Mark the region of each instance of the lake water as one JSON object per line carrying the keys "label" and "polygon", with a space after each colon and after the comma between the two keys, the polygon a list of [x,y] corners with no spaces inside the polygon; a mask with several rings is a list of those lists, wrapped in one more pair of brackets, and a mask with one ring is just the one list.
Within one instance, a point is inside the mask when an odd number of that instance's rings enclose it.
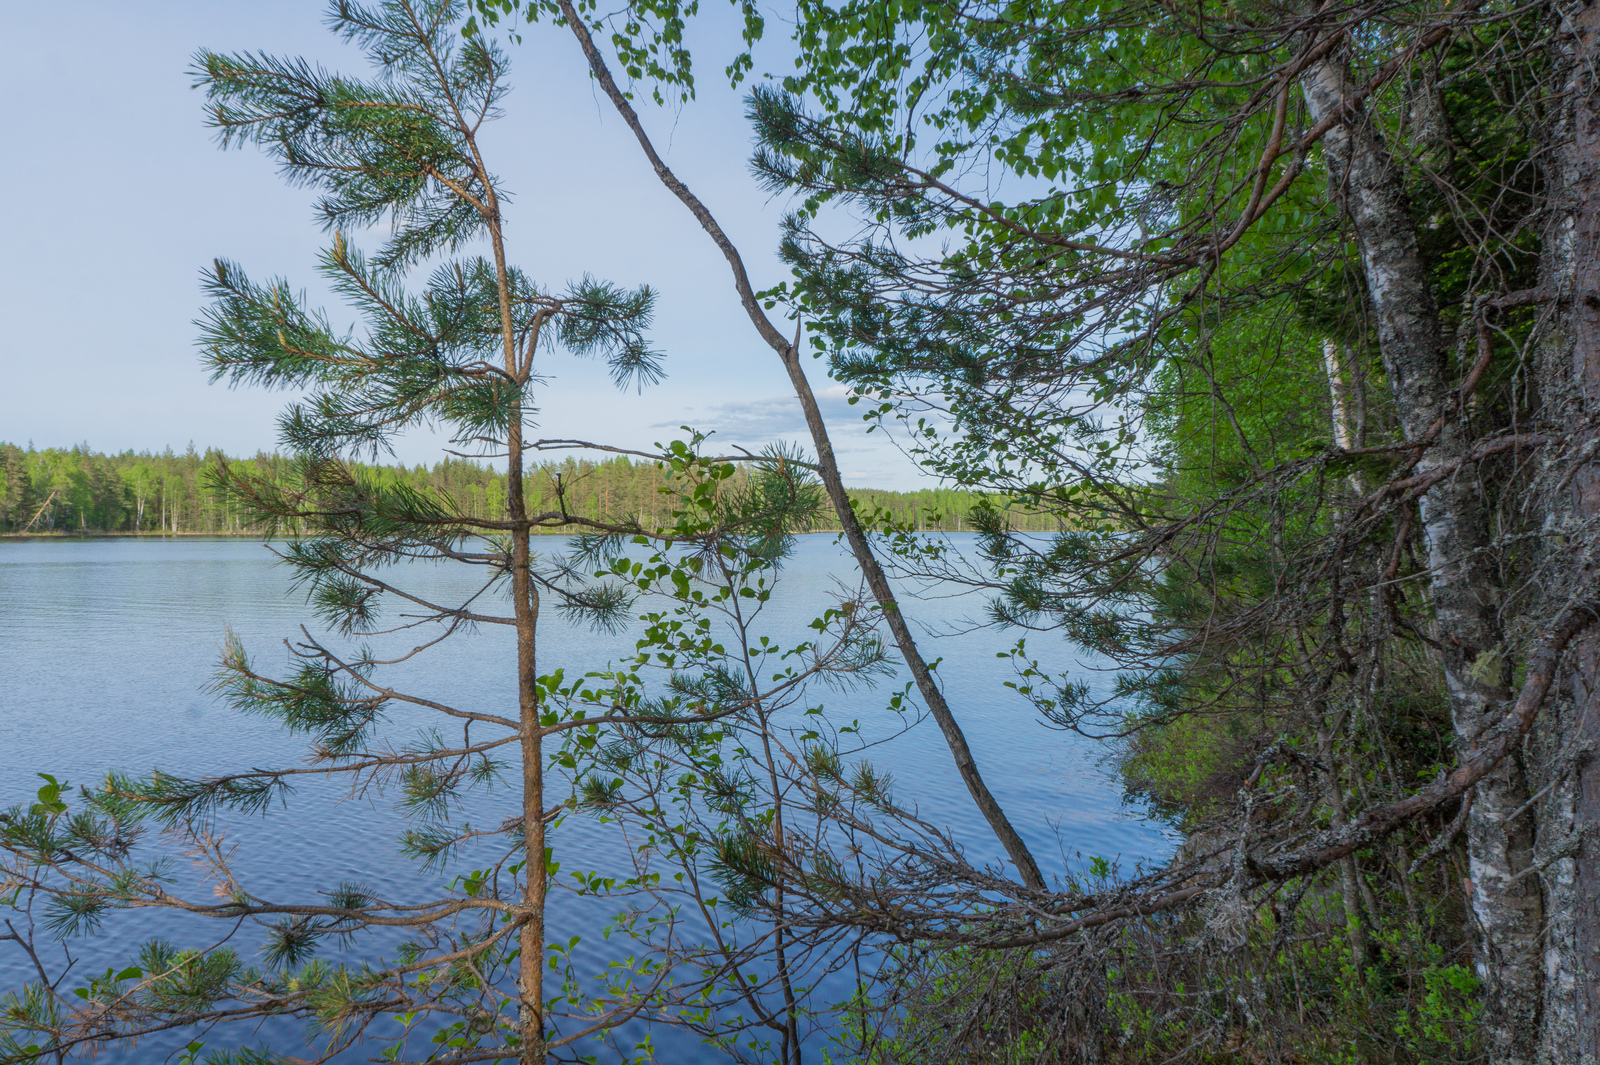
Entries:
{"label": "lake water", "polygon": [[[0,807],[33,800],[40,771],[77,783],[93,782],[113,767],[142,773],[156,766],[190,774],[300,762],[304,746],[261,718],[238,716],[206,691],[225,631],[231,627],[265,668],[288,659],[281,642],[311,618],[285,567],[260,543],[237,540],[104,539],[0,542]],[[906,611],[927,632],[923,653],[942,660],[938,673],[989,785],[1049,876],[1058,876],[1081,855],[1120,857],[1124,864],[1163,859],[1175,845],[1172,834],[1124,804],[1121,786],[1095,743],[1044,727],[1009,688],[1010,666],[994,656],[1014,644],[1015,634],[963,625],[982,614],[982,598],[970,596],[916,601]],[[294,885],[359,879],[391,898],[436,895],[441,878],[400,857],[394,843],[402,822],[385,798],[346,799],[332,786],[299,787],[290,809],[230,825],[239,870],[255,894],[287,896]],[[970,858],[999,860],[1001,854],[962,786],[937,728],[928,720],[873,754],[874,762],[894,773],[896,799],[967,842]],[[515,716],[511,634],[491,625],[397,669],[392,680],[474,707]],[[799,640],[809,619],[859,579],[853,562],[832,536],[802,537],[765,620],[776,637]],[[83,946],[79,973],[100,972],[130,944],[156,934],[198,947],[212,931],[150,909],[113,915],[100,938]],[[540,624],[541,673],[562,665],[570,677],[632,651],[632,636],[599,637],[549,616]],[[621,868],[619,844],[600,826],[570,817],[555,836],[556,857],[569,867]],[[1029,655],[1104,690],[1113,679],[1056,637],[1034,634]],[[887,680],[876,689],[826,695],[831,713],[872,725],[885,719],[884,699],[900,682]],[[105,1065],[162,1060],[190,1036],[177,1035],[99,1057]],[[437,595],[468,586],[455,567],[414,566],[407,580]],[[556,903],[551,935],[591,933],[602,916]],[[12,988],[33,975],[13,943],[0,943],[0,988]],[[691,1060],[680,1036],[657,1031],[663,1061]],[[294,1034],[270,1025],[259,1033],[284,1054],[302,1050]],[[955,548],[970,551],[972,538],[956,535]],[[219,1032],[212,1046],[236,1045]],[[210,890],[187,884],[192,897]]]}

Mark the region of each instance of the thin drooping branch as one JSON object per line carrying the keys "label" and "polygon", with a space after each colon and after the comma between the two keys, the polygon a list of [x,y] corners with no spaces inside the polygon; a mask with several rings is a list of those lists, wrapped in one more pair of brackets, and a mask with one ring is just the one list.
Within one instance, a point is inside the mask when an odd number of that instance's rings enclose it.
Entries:
{"label": "thin drooping branch", "polygon": [[860,567],[922,697],[939,726],[968,791],[1028,887],[1042,891],[1046,885],[1035,860],[983,780],[964,735],[916,643],[891,586],[849,501],[824,421],[800,359],[798,329],[793,339],[787,339],[762,309],[739,252],[709,210],[662,161],[625,94],[621,91],[571,0],[557,0],[564,19],[576,37],[597,82],[635,136],[659,179],[688,209],[728,261],[740,301],[757,332],[782,361],[804,414],[817,457],[817,470],[852,553]]}

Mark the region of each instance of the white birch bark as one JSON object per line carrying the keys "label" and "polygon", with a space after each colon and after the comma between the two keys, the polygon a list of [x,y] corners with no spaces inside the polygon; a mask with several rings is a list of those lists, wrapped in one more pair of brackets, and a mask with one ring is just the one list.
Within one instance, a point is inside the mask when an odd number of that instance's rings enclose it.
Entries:
{"label": "white birch bark", "polygon": [[[1396,164],[1362,111],[1348,103],[1354,92],[1343,58],[1334,54],[1305,70],[1300,83],[1312,121],[1342,115],[1343,119],[1322,141],[1332,180],[1357,236],[1383,363],[1405,438],[1425,440],[1455,393],[1435,302]],[[1532,860],[1532,817],[1523,808],[1529,793],[1520,759],[1509,757],[1478,783],[1467,830],[1471,877],[1470,903],[1478,935],[1475,963],[1485,989],[1490,1059],[1498,1065],[1529,1065],[1540,1008],[1539,956],[1542,909],[1538,886],[1526,875]],[[1457,746],[1463,755],[1480,745],[1487,724],[1500,720],[1510,701],[1511,665],[1500,629],[1500,584],[1486,557],[1487,521],[1473,477],[1459,474],[1444,479],[1420,499],[1421,527],[1427,544],[1435,622]],[[1459,419],[1449,418],[1419,462],[1416,471],[1423,475],[1463,454],[1470,442]]]}
{"label": "white birch bark", "polygon": [[1351,406],[1347,399],[1349,387],[1339,355],[1339,344],[1331,337],[1323,340],[1323,358],[1329,384],[1332,426],[1335,444],[1342,449],[1349,449],[1356,446]]}

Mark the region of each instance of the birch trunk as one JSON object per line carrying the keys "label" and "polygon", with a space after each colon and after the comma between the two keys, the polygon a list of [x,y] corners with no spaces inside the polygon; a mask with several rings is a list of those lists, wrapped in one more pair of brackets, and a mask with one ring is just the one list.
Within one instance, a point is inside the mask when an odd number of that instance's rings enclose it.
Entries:
{"label": "birch trunk", "polygon": [[[1332,182],[1357,236],[1384,368],[1406,440],[1433,440],[1416,466],[1423,475],[1464,454],[1471,443],[1461,419],[1450,416],[1436,428],[1455,392],[1428,272],[1420,253],[1399,170],[1362,110],[1348,103],[1355,90],[1342,57],[1331,56],[1306,69],[1300,83],[1313,122],[1337,115],[1343,119],[1322,142]],[[1504,760],[1479,782],[1468,822],[1470,903],[1478,936],[1476,966],[1485,989],[1489,1059],[1501,1065],[1530,1063],[1541,998],[1539,959],[1542,906],[1537,886],[1526,876],[1533,854],[1533,819],[1524,811],[1529,792],[1519,756]],[[1500,581],[1488,562],[1488,520],[1474,477],[1459,474],[1440,481],[1418,503],[1430,568],[1430,592],[1457,748],[1463,756],[1480,745],[1485,728],[1502,717],[1510,702],[1511,666],[1500,629]]]}
{"label": "birch trunk", "polygon": [[1323,340],[1324,365],[1329,381],[1332,425],[1336,444],[1343,449],[1362,447],[1366,445],[1366,417],[1365,384],[1361,373],[1352,358],[1349,346],[1330,337]]}
{"label": "birch trunk", "polygon": [[1323,343],[1323,356],[1325,369],[1329,383],[1332,428],[1336,445],[1344,450],[1355,446],[1353,433],[1350,426],[1352,419],[1347,394],[1348,390],[1339,355],[1339,346],[1333,338],[1324,338]]}
{"label": "birch trunk", "polygon": [[[1543,538],[1540,578],[1553,610],[1596,585],[1595,554],[1600,517],[1600,472],[1594,461],[1600,412],[1600,99],[1595,64],[1600,61],[1600,4],[1567,7],[1553,38],[1552,82],[1559,93],[1544,133],[1549,161],[1545,176],[1550,208],[1544,232],[1541,289],[1551,297],[1538,347],[1538,382],[1544,423],[1567,437],[1546,446],[1540,498]],[[1537,1056],[1540,1065],[1600,1063],[1600,828],[1600,669],[1600,634],[1590,627],[1569,649],[1567,679],[1536,733],[1543,801],[1537,806],[1540,878],[1550,916],[1544,954],[1544,997]]]}
{"label": "birch trunk", "polygon": [[[1364,426],[1357,426],[1345,370],[1340,358],[1340,345],[1332,337],[1323,340],[1323,359],[1329,385],[1331,425],[1335,444],[1342,449],[1355,448],[1364,435]],[[1359,887],[1362,876],[1355,854],[1340,859],[1340,887],[1350,944],[1353,972],[1365,974],[1368,947]],[[1317,735],[1318,755],[1328,770],[1327,799],[1331,824],[1337,829],[1348,822],[1335,745],[1335,734],[1343,728],[1343,712],[1334,719],[1324,698],[1319,709]],[[1352,491],[1359,495],[1364,491],[1359,475],[1353,472],[1347,479]],[[1375,917],[1377,912],[1374,906],[1369,912]]]}

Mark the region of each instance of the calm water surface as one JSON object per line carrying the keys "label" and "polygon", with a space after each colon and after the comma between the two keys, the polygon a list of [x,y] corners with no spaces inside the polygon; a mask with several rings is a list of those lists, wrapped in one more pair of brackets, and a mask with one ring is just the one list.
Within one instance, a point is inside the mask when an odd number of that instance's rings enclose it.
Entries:
{"label": "calm water surface", "polygon": [[[231,627],[267,671],[288,659],[282,643],[312,619],[284,569],[262,544],[236,540],[109,540],[0,542],[0,807],[32,800],[42,771],[80,784],[96,780],[112,767],[140,772],[159,767],[189,774],[298,763],[305,747],[264,720],[233,713],[206,691],[225,632]],[[1129,808],[1099,746],[1040,725],[1004,682],[1012,678],[1008,665],[994,656],[1015,642],[1015,634],[983,629],[925,639],[925,654],[943,659],[938,671],[987,781],[1049,876],[1060,875],[1078,855],[1120,856],[1125,865],[1170,854],[1173,837]],[[347,799],[337,788],[314,784],[297,788],[289,811],[229,824],[240,877],[255,894],[282,897],[353,878],[392,898],[434,896],[442,880],[401,857],[394,844],[402,822],[385,798]],[[894,773],[896,798],[968,842],[970,857],[999,860],[1000,853],[961,784],[937,729],[930,720],[872,755],[874,762]],[[451,641],[388,674],[398,686],[463,706],[516,716],[510,633],[491,627]],[[828,536],[803,537],[765,618],[774,637],[800,640],[806,622],[859,580],[851,557]],[[83,949],[82,973],[102,971],[125,947],[156,934],[198,947],[214,932],[154,911],[133,911],[108,920],[104,935]],[[570,677],[632,651],[634,636],[598,637],[547,614],[540,632],[541,673],[561,665]],[[623,869],[618,842],[600,826],[571,817],[555,836],[556,855],[566,868]],[[918,602],[908,613],[930,633],[951,632],[982,611],[982,600],[971,596]],[[888,729],[885,696],[901,682],[887,680],[875,690],[826,694],[836,716]],[[1035,635],[1030,655],[1103,689],[1113,678],[1053,637]],[[443,595],[470,587],[456,567],[408,566],[406,584],[424,594]],[[552,915],[552,934],[596,933],[605,913],[579,907]],[[107,1065],[163,1060],[188,1037],[175,1037],[97,1059]],[[0,943],[0,989],[32,976],[13,944]],[[287,1054],[300,1050],[298,1037],[270,1025],[259,1034]],[[656,1033],[663,1061],[692,1060],[671,1033]],[[972,538],[956,536],[957,548],[970,548]]]}

